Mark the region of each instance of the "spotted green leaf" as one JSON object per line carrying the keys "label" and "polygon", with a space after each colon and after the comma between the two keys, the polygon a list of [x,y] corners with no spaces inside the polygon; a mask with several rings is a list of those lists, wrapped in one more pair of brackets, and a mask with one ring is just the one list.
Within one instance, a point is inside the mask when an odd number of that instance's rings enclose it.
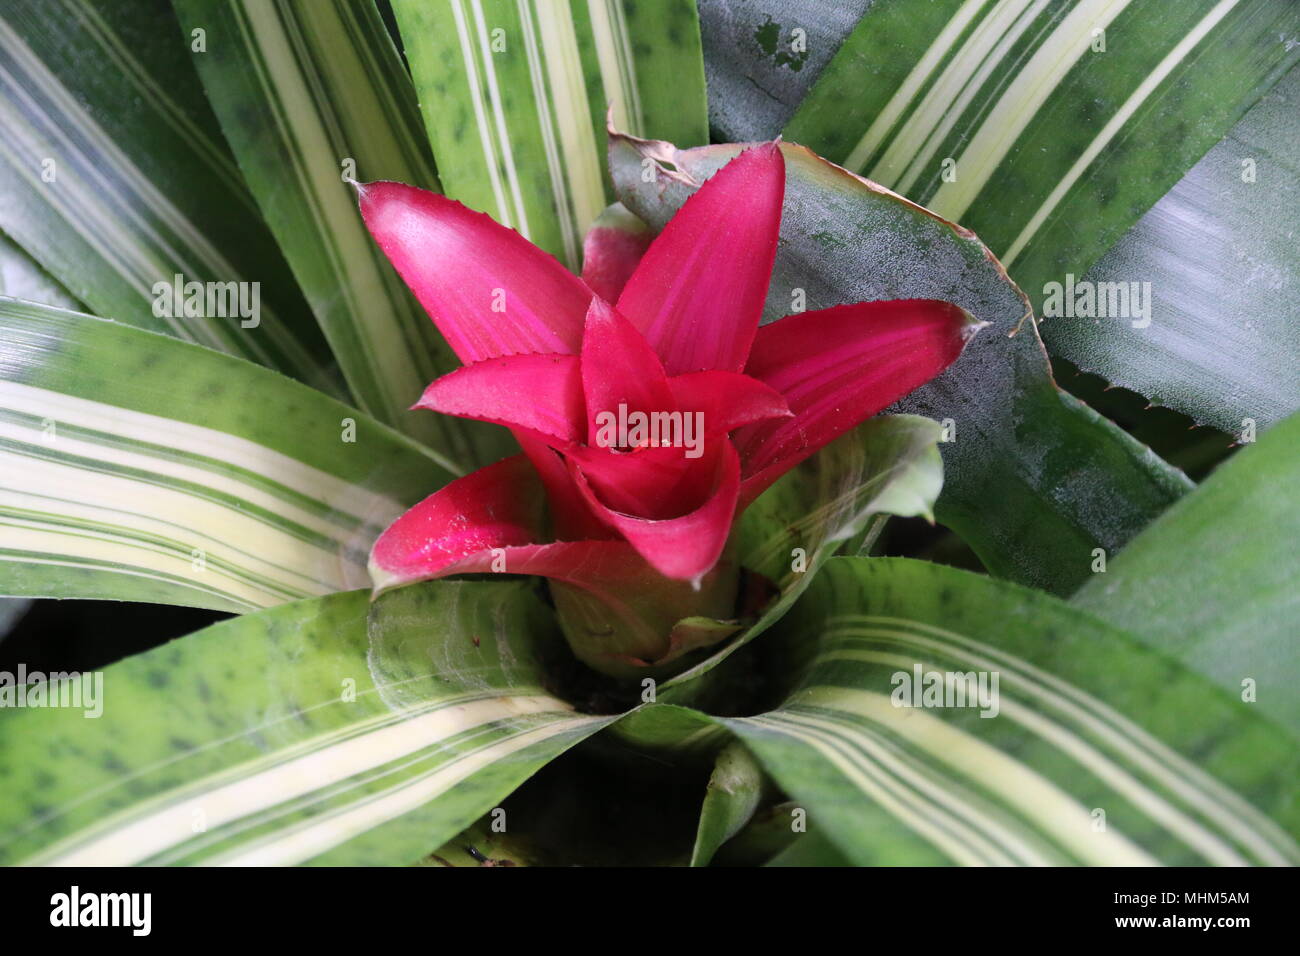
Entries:
{"label": "spotted green leaf", "polygon": [[[540,687],[533,637],[544,638],[540,601],[526,582],[438,582],[397,591],[371,612],[365,591],[345,592],[243,616],[114,665],[102,673],[102,716],[88,719],[76,709],[0,709],[0,861],[68,865],[194,864],[225,865],[381,865],[414,863],[478,819],[546,761],[603,725],[607,719],[580,716]],[[406,706],[393,706],[392,688],[374,679],[367,669],[367,614],[373,627],[419,639],[434,650],[407,677],[412,683],[423,681],[429,692]]]}

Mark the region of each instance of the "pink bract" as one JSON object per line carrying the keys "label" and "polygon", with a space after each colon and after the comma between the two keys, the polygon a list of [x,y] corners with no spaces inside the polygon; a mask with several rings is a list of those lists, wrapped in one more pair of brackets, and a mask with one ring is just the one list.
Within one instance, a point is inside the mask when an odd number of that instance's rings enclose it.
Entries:
{"label": "pink bract", "polygon": [[[417,407],[509,426],[525,452],[451,483],[401,516],[374,544],[370,570],[377,590],[449,574],[493,570],[539,575],[607,606],[645,604],[618,589],[670,594],[677,605],[654,617],[660,635],[644,634],[645,608],[615,615],[641,634],[613,653],[645,664],[665,654],[673,619],[705,613],[726,617],[736,586],[700,590],[706,578],[715,579],[737,516],[776,479],[830,441],[936,376],[958,357],[970,335],[972,317],[953,304],[933,299],[849,304],[790,316],[760,328],[778,241],[786,172],[781,149],[774,143],[749,148],[722,168],[693,195],[632,267],[637,246],[619,237],[598,271],[602,296],[517,233],[442,196],[395,182],[360,186],[360,209],[370,231],[465,365],[429,385]],[[611,441],[601,426],[639,418],[663,425],[659,434],[627,428]],[[592,234],[586,254],[601,257],[599,236]]]}

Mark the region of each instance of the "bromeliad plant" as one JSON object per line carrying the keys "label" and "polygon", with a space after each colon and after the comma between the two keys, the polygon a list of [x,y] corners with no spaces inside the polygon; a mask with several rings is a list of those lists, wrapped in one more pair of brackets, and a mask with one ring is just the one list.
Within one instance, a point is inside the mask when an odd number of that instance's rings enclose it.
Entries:
{"label": "bromeliad plant", "polygon": [[[1186,236],[1188,199],[1280,288],[1296,282],[1295,264],[1274,247],[1295,170],[1264,158],[1248,184],[1235,146],[1294,126],[1295,72],[1299,10],[1278,0],[1071,6],[877,0],[859,24],[799,23],[807,48],[781,49],[789,17],[723,4],[390,4],[409,72],[371,2],[9,0],[0,16],[0,396],[0,594],[195,605],[235,616],[107,667],[95,706],[68,707],[81,682],[14,684],[16,665],[0,640],[0,861],[73,864],[324,863],[1003,864],[1296,863],[1300,753],[1292,600],[1297,514],[1277,492],[1297,480],[1296,355],[1280,293],[1236,330],[1242,291],[1213,240],[1169,242],[1162,221]],[[1142,279],[1194,283],[1204,308],[1173,294],[1114,333],[1098,321],[1044,323],[1058,353],[1223,429],[1249,418],[1239,450],[1199,485],[1054,384],[1030,300],[1053,281]],[[891,517],[938,519],[981,571],[958,570],[885,528]]]}
{"label": "bromeliad plant", "polygon": [[[710,179],[670,222],[620,283],[606,278],[599,285],[615,307],[527,240],[449,199],[397,183],[358,186],[366,224],[466,366],[429,385],[418,407],[510,426],[525,452],[456,480],[403,515],[376,541],[369,568],[377,589],[467,572],[510,571],[548,577],[568,644],[582,662],[611,675],[646,674],[737,631],[740,566],[726,551],[734,520],[779,477],[837,437],[932,378],[954,361],[977,324],[959,307],[933,299],[859,303],[792,316],[758,328],[776,251],[785,181],[784,159],[774,143],[741,153]],[[588,256],[601,259],[599,232],[588,244]],[[543,494],[550,504],[550,536],[540,502]]]}

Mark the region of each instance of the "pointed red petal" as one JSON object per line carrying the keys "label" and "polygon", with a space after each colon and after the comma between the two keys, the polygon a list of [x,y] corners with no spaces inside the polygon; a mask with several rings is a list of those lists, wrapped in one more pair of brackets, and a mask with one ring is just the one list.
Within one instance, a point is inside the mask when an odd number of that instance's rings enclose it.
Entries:
{"label": "pointed red petal", "polygon": [[790,418],[792,413],[784,397],[769,385],[742,373],[721,371],[706,371],[676,376],[668,381],[678,408],[684,413],[702,412],[704,432],[709,435],[723,435],[740,427],[773,418]]}
{"label": "pointed red petal", "polygon": [[759,322],[772,271],[780,223],[785,177],[784,161],[778,146],[773,142],[744,151],[715,174],[685,204],[653,242],[618,299],[617,308],[644,332],[671,375],[713,369],[741,371]]}
{"label": "pointed red petal", "polygon": [[613,527],[658,571],[669,578],[692,581],[699,579],[715,565],[725,546],[736,509],[739,490],[739,458],[729,440],[718,447],[719,470],[714,491],[700,507],[680,517],[658,520],[635,517],[606,507],[594,493],[577,465],[570,463],[575,481],[592,509]]}
{"label": "pointed red petal", "polygon": [[396,182],[376,182],[358,186],[361,213],[369,230],[461,360],[466,363],[518,353],[576,353],[581,341],[582,323],[592,292],[551,256],[492,219],[443,196]]}
{"label": "pointed red petal", "polygon": [[608,302],[616,301],[652,240],[653,234],[644,222],[625,208],[621,203],[615,203],[602,213],[588,231],[584,240],[582,278],[591,290]]}
{"label": "pointed red petal", "polygon": [[783,393],[795,415],[792,419],[761,423],[741,430],[733,437],[744,461],[745,486],[743,500],[748,502],[790,468],[844,432],[935,377],[956,359],[977,326],[963,309],[939,300],[895,300],[842,306],[790,316],[760,328],[745,371]]}
{"label": "pointed red petal", "polygon": [[530,429],[563,441],[577,441],[585,434],[586,421],[579,361],[575,355],[551,354],[547,355],[516,355],[477,362],[442,377],[430,384],[416,406],[451,415]]}
{"label": "pointed red petal", "polygon": [[631,323],[600,298],[594,298],[587,314],[581,354],[582,376],[588,420],[587,444],[595,444],[598,431],[598,417],[608,412],[618,417],[620,404],[625,405],[628,412],[665,410],[673,407],[672,395],[660,360],[643,336]]}
{"label": "pointed red petal", "polygon": [[496,549],[531,543],[541,537],[546,499],[536,471],[526,457],[519,454],[455,480],[407,511],[384,531],[372,548],[369,569],[376,591],[453,572],[447,570],[467,556]]}

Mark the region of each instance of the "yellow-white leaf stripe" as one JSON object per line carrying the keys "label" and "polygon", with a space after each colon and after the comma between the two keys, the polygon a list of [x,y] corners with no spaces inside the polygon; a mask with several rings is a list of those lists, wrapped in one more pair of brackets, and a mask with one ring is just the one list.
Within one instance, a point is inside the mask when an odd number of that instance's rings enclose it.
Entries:
{"label": "yellow-white leaf stripe", "polygon": [[[452,11],[474,112],[479,140],[496,202],[496,208],[487,212],[504,225],[515,227],[526,239],[531,235],[512,151],[491,51],[492,38],[485,23],[481,2],[470,0],[470,11],[463,0],[448,0]],[[502,175],[509,186],[511,203],[507,203]]]}
{"label": "yellow-white leaf stripe", "polygon": [[[520,28],[535,114],[504,109],[500,81],[494,59],[492,30],[501,28],[497,21],[487,22],[481,0],[449,0],[480,149],[495,203],[489,214],[537,242],[537,220],[530,223],[529,209],[538,210],[536,198],[525,195],[512,146],[512,124],[537,124],[551,188],[544,219],[558,223],[561,259],[571,268],[581,267],[581,238],[608,202],[603,180],[603,156],[592,121],[575,11],[568,0],[515,0],[514,11]],[[591,29],[604,103],[611,104],[619,127],[640,134],[644,121],[626,20],[619,0],[591,0],[585,3],[584,28]]]}
{"label": "yellow-white leaf stripe", "polygon": [[[850,152],[843,165],[854,172],[865,172],[865,166],[900,120],[931,75],[951,52],[958,39],[985,5],[987,0],[966,0],[950,19],[887,104],[880,112],[858,143]],[[871,178],[889,186],[874,170]]]}
{"label": "yellow-white leaf stripe", "polygon": [[[305,200],[325,263],[311,262],[301,281],[360,407],[388,424],[398,424],[413,400],[436,374],[419,333],[430,322],[370,237],[357,214],[355,197],[340,179],[339,162],[359,149],[388,158],[384,176],[428,187],[436,178],[403,137],[404,127],[396,106],[385,95],[385,83],[370,80],[383,67],[364,61],[365,42],[350,39],[363,29],[347,6],[323,1],[299,12],[294,5],[260,0],[233,4],[230,10],[287,156],[292,177]],[[322,69],[332,70],[335,86],[326,88]],[[351,87],[351,96],[340,95],[339,87]],[[293,265],[295,250],[285,247]]]}
{"label": "yellow-white leaf stripe", "polygon": [[1108,121],[1036,211],[1016,238],[1000,257],[1005,265],[1010,266],[1095,159],[1106,148],[1152,93],[1225,16],[1236,6],[1239,0],[1221,0],[1161,61],[1146,77],[1120,108]]}
{"label": "yellow-white leaf stripe", "polygon": [[[1097,41],[1134,0],[1079,0],[1065,8],[1040,0],[968,0],[959,7],[848,154],[843,165],[915,199],[945,218],[961,222],[1045,103]],[[1005,248],[997,251],[1003,264],[1012,265],[1090,166],[1115,140],[1152,95],[1242,0],[1220,0],[1151,68]],[[937,152],[946,142],[954,151],[955,177],[934,180]],[[979,104],[977,123],[954,144],[954,128]],[[1008,80],[1000,85],[991,82],[1002,71]]]}
{"label": "yellow-white leaf stripe", "polygon": [[[969,41],[959,49],[928,91],[916,111],[917,121],[904,126],[872,169],[870,178],[896,178],[893,188],[906,196],[922,171],[930,166],[935,153],[960,116],[1015,43],[1019,41],[1047,5],[1047,0],[1001,4],[979,24]],[[941,117],[937,123],[932,122],[936,115]]]}
{"label": "yellow-white leaf stripe", "polygon": [[[439,797],[477,773],[547,741],[582,737],[609,722],[609,718],[577,716],[567,704],[549,695],[517,689],[507,695],[498,690],[449,698],[400,712],[380,714],[304,742],[291,749],[239,765],[155,797],[82,830],[24,862],[36,865],[119,865],[197,862],[219,865],[288,865],[301,863]],[[119,788],[159,767],[143,767],[112,785]],[[195,833],[195,811],[200,812],[205,826]],[[78,802],[105,796],[101,790]],[[58,808],[67,813],[76,803]]]}
{"label": "yellow-white leaf stripe", "polygon": [[[1104,30],[1128,5],[1131,0],[1080,0],[1035,51],[1002,93],[982,124],[955,159],[958,173],[954,181],[943,182],[927,203],[937,214],[959,222],[961,217],[1020,135],[1059,83],[1090,48],[1094,30]],[[929,119],[931,126],[938,120],[936,116]]]}
{"label": "yellow-white leaf stripe", "polygon": [[200,605],[247,611],[297,598],[366,586],[365,556],[370,543],[404,506],[264,446],[231,434],[15,382],[0,382],[0,560],[113,570],[191,589]]}
{"label": "yellow-white leaf stripe", "polygon": [[[197,224],[188,219],[101,128],[8,23],[0,17],[0,157],[125,284],[140,294],[137,314],[150,314],[154,284],[180,273],[188,279],[230,281],[255,280],[240,273]],[[285,356],[292,369],[312,368],[312,360],[272,309],[263,305],[258,329],[253,334],[229,319],[160,319],[176,337],[234,353],[264,364],[273,364],[273,351]],[[56,179],[52,184],[41,179],[43,158],[54,158]],[[193,124],[177,123],[176,136],[190,135]],[[141,82],[142,95],[159,92],[150,84]],[[173,120],[177,111],[169,105],[160,111]],[[130,310],[120,318],[132,321]]]}
{"label": "yellow-white leaf stripe", "polygon": [[[1126,866],[1154,862],[1146,850],[1121,834],[1122,822],[1110,818],[1104,831],[1095,830],[1088,811],[1052,781],[970,733],[923,710],[895,708],[887,694],[818,685],[800,694],[787,709],[747,721],[753,725],[798,740],[819,751],[866,793],[959,863],[1079,862]],[[846,614],[827,621],[829,646],[815,662],[860,661],[909,672],[918,663],[927,669],[995,672],[1000,675],[1000,715],[1054,748],[1101,781],[1167,834],[1212,865],[1293,864],[1300,861],[1300,846],[1271,819],[1201,769],[1100,700],[1021,659],[964,635],[904,618]],[[961,781],[970,781],[997,802],[980,801]],[[927,777],[925,767],[943,769]]]}
{"label": "yellow-white leaf stripe", "polygon": [[581,238],[606,204],[599,153],[587,103],[584,74],[573,24],[554,0],[518,0],[518,6],[555,204],[559,217],[565,260],[573,268],[580,266]]}

